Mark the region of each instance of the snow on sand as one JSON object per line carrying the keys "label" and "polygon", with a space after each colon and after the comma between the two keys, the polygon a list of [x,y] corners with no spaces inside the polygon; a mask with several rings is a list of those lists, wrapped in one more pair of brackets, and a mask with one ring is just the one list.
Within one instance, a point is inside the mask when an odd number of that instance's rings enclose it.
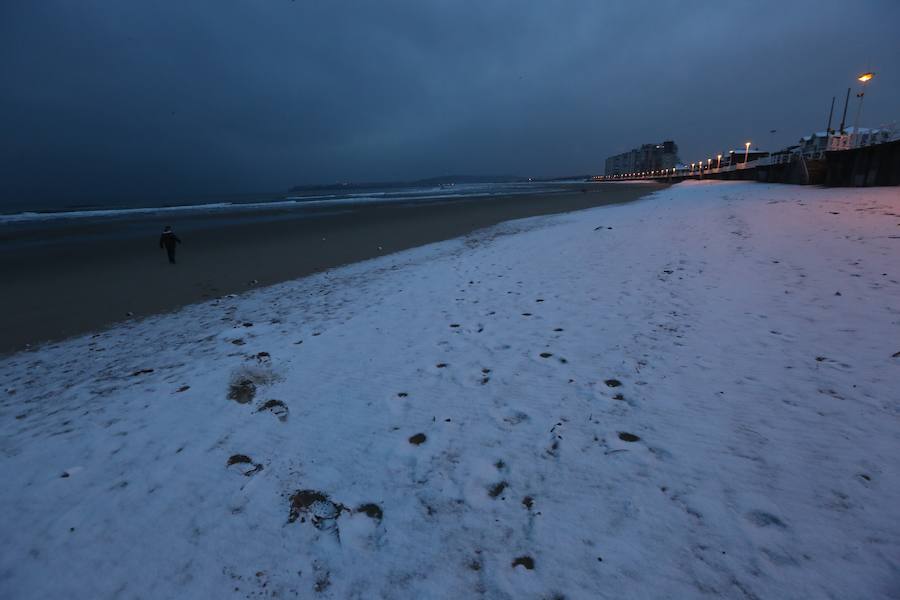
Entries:
{"label": "snow on sand", "polygon": [[900,595],[900,193],[898,189],[834,190],[741,183],[680,184],[636,203],[513,222],[459,239],[369,261],[10,357],[0,362],[0,597],[5,598],[664,598],[880,598]]}

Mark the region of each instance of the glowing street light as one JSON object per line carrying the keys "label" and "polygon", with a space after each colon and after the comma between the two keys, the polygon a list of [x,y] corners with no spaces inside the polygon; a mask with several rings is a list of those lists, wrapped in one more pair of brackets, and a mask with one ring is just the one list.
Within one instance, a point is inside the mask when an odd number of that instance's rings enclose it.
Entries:
{"label": "glowing street light", "polygon": [[722,155],[721,153],[717,155],[717,168],[718,170],[721,166],[721,163]]}
{"label": "glowing street light", "polygon": [[859,132],[858,130],[860,115],[863,103],[866,84],[875,76],[875,72],[864,72],[857,78],[861,85],[862,89],[857,95],[859,102],[857,114],[854,127],[854,133],[859,141]]}
{"label": "glowing street light", "polygon": [[707,168],[708,170],[711,166],[711,158],[708,158],[707,161]]}
{"label": "glowing street light", "polygon": [[748,160],[749,150],[751,143],[750,141],[746,142],[745,143],[745,158],[744,163],[746,166],[746,164]]}

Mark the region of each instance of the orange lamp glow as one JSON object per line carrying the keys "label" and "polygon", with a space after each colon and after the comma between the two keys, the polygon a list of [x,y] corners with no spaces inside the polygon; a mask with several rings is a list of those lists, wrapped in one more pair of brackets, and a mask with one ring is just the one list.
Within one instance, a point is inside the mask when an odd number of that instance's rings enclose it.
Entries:
{"label": "orange lamp glow", "polygon": [[869,81],[874,77],[875,73],[873,72],[865,72],[858,77],[858,81],[862,82],[860,83],[865,83]]}

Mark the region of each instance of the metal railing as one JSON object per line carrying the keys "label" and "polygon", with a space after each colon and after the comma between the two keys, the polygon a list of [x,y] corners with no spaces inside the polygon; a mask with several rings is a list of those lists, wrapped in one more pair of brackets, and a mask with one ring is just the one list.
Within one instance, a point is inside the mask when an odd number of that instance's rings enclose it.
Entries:
{"label": "metal railing", "polygon": [[848,133],[830,136],[827,146],[827,151],[840,151],[875,145],[888,142],[898,138],[897,132],[893,129],[880,129],[861,133]]}

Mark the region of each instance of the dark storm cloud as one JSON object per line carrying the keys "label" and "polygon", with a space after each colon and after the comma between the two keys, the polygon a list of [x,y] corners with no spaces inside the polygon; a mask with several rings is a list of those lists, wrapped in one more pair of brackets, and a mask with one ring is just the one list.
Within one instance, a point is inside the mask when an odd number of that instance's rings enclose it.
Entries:
{"label": "dark storm cloud", "polygon": [[284,189],[296,183],[414,178],[446,173],[545,175],[601,172],[604,157],[643,142],[674,138],[687,161],[751,140],[763,146],[783,145],[812,130],[823,129],[832,95],[841,96],[858,71],[869,67],[879,73],[866,98],[863,124],[874,125],[896,119],[900,88],[899,2],[758,2],[680,3],[658,2],[342,2],[271,0],[198,0],[187,2],[21,0],[2,3],[0,10],[0,69],[4,89],[0,102],[0,202],[63,197],[79,200],[139,195],[163,197]]}

